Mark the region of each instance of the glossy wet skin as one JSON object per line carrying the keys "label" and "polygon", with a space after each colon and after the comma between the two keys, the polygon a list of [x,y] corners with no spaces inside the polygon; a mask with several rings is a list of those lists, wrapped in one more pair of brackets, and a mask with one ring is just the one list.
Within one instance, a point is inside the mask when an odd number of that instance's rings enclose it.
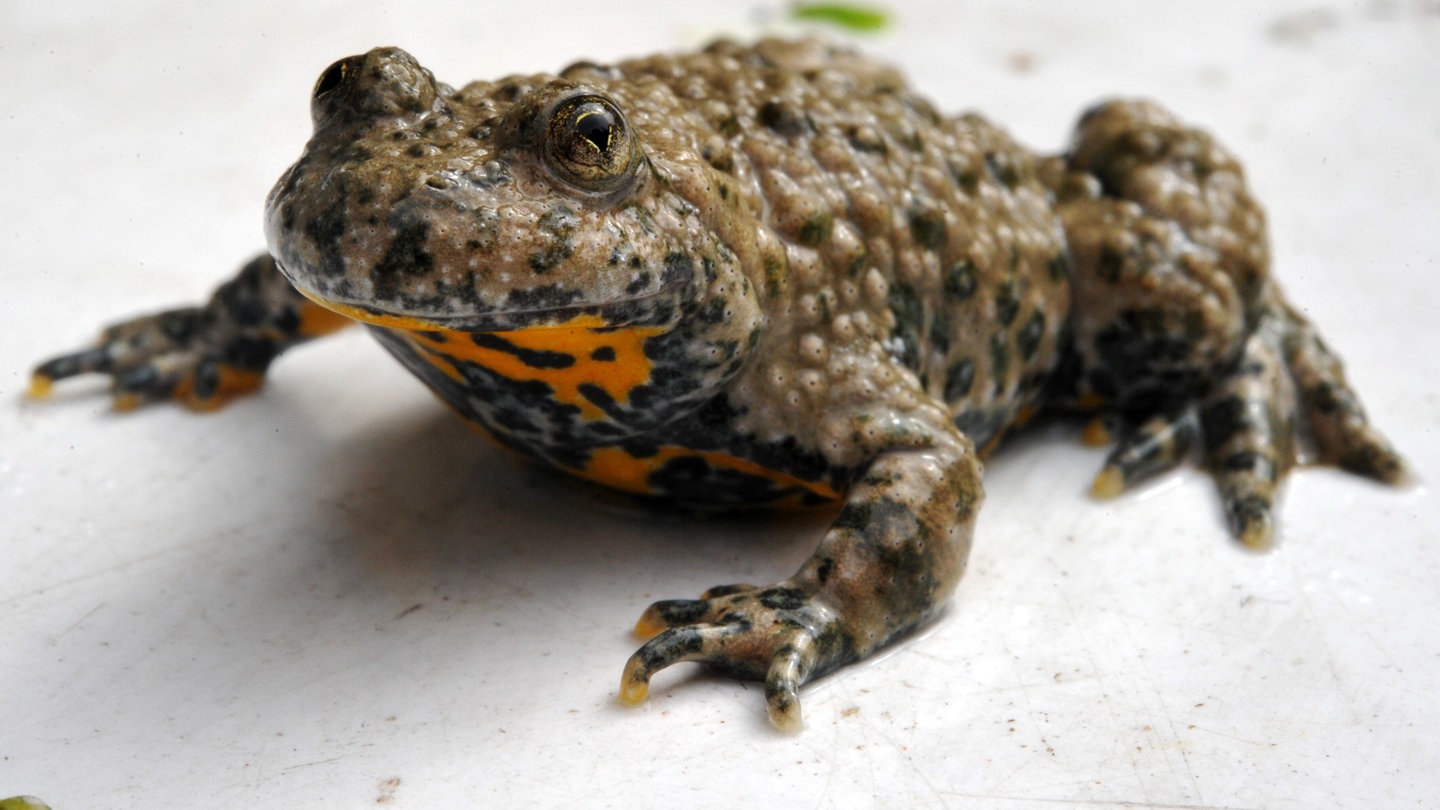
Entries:
{"label": "glossy wet skin", "polygon": [[636,629],[651,638],[626,664],[621,697],[642,700],[653,672],[683,660],[766,681],[767,711],[779,727],[799,727],[798,687],[810,678],[865,655],[936,615],[961,577],[982,495],[980,458],[1008,428],[1044,408],[1106,410],[1128,425],[1094,487],[1104,497],[1179,462],[1198,444],[1220,487],[1235,535],[1257,547],[1270,541],[1274,490],[1305,433],[1315,438],[1317,458],[1384,481],[1400,479],[1405,465],[1368,423],[1336,360],[1269,278],[1263,214],[1246,189],[1238,162],[1210,138],[1147,102],[1112,102],[1085,114],[1067,155],[1037,157],[978,116],[943,117],[887,67],[816,42],[764,41],[749,49],[722,42],[703,51],[449,88],[397,48],[346,58],[324,72],[313,91],[314,136],[267,200],[269,254],[250,263],[205,306],[121,324],[96,347],[40,366],[36,385],[89,370],[114,374],[121,402],[172,395],[206,408],[257,384],[271,359],[290,346],[356,319],[459,414],[493,439],[568,472],[627,491],[691,504],[737,506],[839,502],[836,520],[798,573],[769,587],[721,586],[700,598],[653,604]]}
{"label": "glossy wet skin", "polygon": [[[945,124],[883,68],[818,45],[767,44],[763,55],[732,49],[601,69],[582,65],[555,76],[517,77],[448,91],[403,53],[385,49],[338,63],[321,78],[315,104],[316,136],[271,196],[268,234],[285,275],[306,294],[365,319],[404,327],[381,338],[464,413],[507,442],[587,473],[586,447],[666,423],[723,392],[724,413],[666,443],[731,454],[835,492],[898,433],[945,434],[958,414],[987,442],[1035,393],[1054,360],[1068,305],[1060,225],[1028,155],[981,121]],[[633,391],[642,407],[632,409],[624,390],[565,402],[577,408],[514,426],[495,410],[521,411],[522,394],[499,390],[487,379],[447,380],[465,336],[441,346],[412,332],[432,326],[460,332],[573,323],[580,316],[614,327],[654,328],[644,351],[658,364]],[[735,486],[667,487],[657,481],[644,491],[690,499],[751,503],[762,495],[748,478]],[[603,119],[612,157],[575,132],[577,108]],[[792,70],[757,70],[761,59],[827,66],[830,71],[809,82]],[[585,178],[566,168],[570,150],[596,164]],[[887,434],[857,440],[858,425],[888,424]],[[999,183],[986,161],[1003,163],[1011,174]],[[443,353],[440,374],[428,368]]]}

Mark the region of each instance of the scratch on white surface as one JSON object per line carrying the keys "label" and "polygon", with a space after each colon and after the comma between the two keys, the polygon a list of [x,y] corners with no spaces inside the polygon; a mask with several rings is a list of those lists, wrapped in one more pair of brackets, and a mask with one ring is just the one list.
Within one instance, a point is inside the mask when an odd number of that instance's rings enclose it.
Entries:
{"label": "scratch on white surface", "polygon": [[[1019,693],[1023,704],[1024,716],[1033,723],[1035,712],[1031,698],[1032,688],[1030,684],[1026,683],[1017,665],[1013,667]],[[1043,749],[1038,749],[1005,774],[992,784],[991,790],[996,791],[1022,771],[1027,769],[1042,756]],[[1013,665],[1021,659],[1011,652],[1010,657]],[[1010,652],[1007,647],[1006,653]]]}
{"label": "scratch on white surface", "polygon": [[346,757],[342,755],[323,759],[314,760],[287,766],[281,769],[280,773],[288,773],[295,771],[336,762],[342,761]]}
{"label": "scratch on white surface", "polygon": [[103,609],[107,607],[107,603],[102,601],[47,641],[47,645],[52,647],[57,645],[64,637],[84,624],[92,617]]}
{"label": "scratch on white surface", "polygon": [[1211,727],[1192,724],[1189,728],[1194,731],[1203,732],[1212,735],[1259,748],[1273,748],[1277,744],[1273,742],[1252,739],[1225,732]]}
{"label": "scratch on white surface", "polygon": [[[1186,745],[1180,736],[1178,727],[1166,701],[1166,690],[1165,685],[1157,681],[1143,656],[1136,656],[1145,674],[1146,681],[1160,707],[1164,722],[1169,731],[1169,738],[1173,745],[1164,747],[1176,749],[1180,756],[1185,776],[1192,794],[1203,804],[1204,800],[1199,780],[1192,767]],[[1167,755],[1164,760],[1171,768],[1172,775],[1176,776],[1176,782],[1180,781],[1173,767],[1173,759]]]}
{"label": "scratch on white surface", "polygon": [[1249,805],[1225,805],[1178,803],[1159,803],[1142,800],[1105,800],[996,795],[990,794],[950,794],[956,798],[983,800],[987,802],[1004,801],[1024,802],[1030,804],[1051,804],[1061,806],[1080,806],[1094,808],[1150,808],[1154,810],[1263,810]]}
{"label": "scratch on white surface", "polygon": [[[1372,630],[1372,621],[1369,617],[1360,615],[1355,609],[1356,604],[1368,605],[1374,600],[1369,594],[1354,590],[1354,595],[1349,598],[1344,598],[1349,594],[1333,589],[1328,592],[1333,596],[1332,602],[1335,608],[1344,613],[1349,620],[1343,624],[1348,632],[1369,642],[1370,650],[1384,660],[1384,666],[1395,671],[1400,668],[1387,646],[1383,644]],[[1307,612],[1313,612],[1314,606],[1309,598],[1315,586],[1297,583],[1296,590],[1305,601]],[[1332,585],[1341,578],[1340,572],[1332,572],[1330,578]],[[1332,652],[1327,637],[1326,642],[1327,651],[1331,656],[1332,673],[1335,672]]]}
{"label": "scratch on white surface", "polygon": [[126,574],[141,565],[165,558],[194,547],[202,541],[186,541],[152,551],[152,552],[114,561],[99,568],[74,576],[54,581],[40,588],[28,590],[0,599],[0,607],[8,607],[19,604],[29,599],[91,581],[105,578],[114,575]]}

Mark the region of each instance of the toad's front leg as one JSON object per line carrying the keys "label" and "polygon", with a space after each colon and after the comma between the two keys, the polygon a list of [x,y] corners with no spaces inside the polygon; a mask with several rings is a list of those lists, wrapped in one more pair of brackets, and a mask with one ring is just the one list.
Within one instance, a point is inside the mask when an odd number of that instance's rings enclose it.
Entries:
{"label": "toad's front leg", "polygon": [[352,321],[312,302],[292,287],[270,255],[264,253],[243,266],[235,277],[219,287],[206,304],[143,316],[107,328],[94,346],[50,359],[33,371],[32,394],[46,396],[55,381],[93,372],[110,375],[116,407],[124,411],[147,401],[173,398],[197,410],[212,410],[259,387],[272,359],[293,346],[340,329]]}
{"label": "toad's front leg", "polygon": [[677,662],[702,662],[729,674],[764,681],[768,716],[776,727],[789,731],[802,727],[797,691],[802,684],[843,664],[866,657],[891,640],[925,622],[939,611],[963,574],[978,507],[982,499],[981,466],[969,441],[953,432],[928,447],[886,451],[877,457],[850,490],[841,512],[813,555],[793,577],[769,587],[729,586],[713,589],[697,600],[663,601],[650,606],[637,626],[637,633],[654,636],[632,656],[625,668],[620,693],[623,702],[638,703],[646,696],[651,675]]}

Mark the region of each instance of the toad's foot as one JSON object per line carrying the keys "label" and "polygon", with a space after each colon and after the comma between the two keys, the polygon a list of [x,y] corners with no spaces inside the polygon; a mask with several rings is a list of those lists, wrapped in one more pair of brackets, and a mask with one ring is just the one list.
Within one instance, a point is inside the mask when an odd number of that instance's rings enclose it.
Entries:
{"label": "toad's foot", "polygon": [[[1132,483],[1170,469],[1182,461],[1194,446],[1198,433],[1198,427],[1192,410],[1184,409],[1178,412],[1167,411],[1152,416],[1121,437],[1092,486],[1092,496],[1099,498],[1117,497]],[[1109,435],[1089,443],[1093,445],[1109,444]]]}
{"label": "toad's foot", "polygon": [[841,652],[844,647],[838,612],[790,582],[761,589],[746,585],[718,587],[706,592],[699,600],[673,600],[654,603],[636,624],[636,634],[653,637],[628,660],[622,679],[619,698],[632,705],[645,700],[653,673],[680,662],[701,662],[729,675],[764,681],[768,718],[778,729],[795,732],[803,726],[798,691],[806,681],[844,662]]}
{"label": "toad's foot", "polygon": [[1198,443],[1219,486],[1233,533],[1251,547],[1267,547],[1274,537],[1273,504],[1277,484],[1296,462],[1299,439],[1313,437],[1317,459],[1389,483],[1405,477],[1405,464],[1369,424],[1336,359],[1319,340],[1312,327],[1287,304],[1269,276],[1263,212],[1248,192],[1238,161],[1214,139],[1150,103],[1119,101],[1098,106],[1084,117],[1054,183],[1070,249],[1072,289],[1072,359],[1056,388],[1076,406],[1096,397],[1135,422],[1097,478],[1092,492],[1101,497],[1117,495],[1130,483],[1174,466]]}
{"label": "toad's foot", "polygon": [[41,397],[48,395],[55,381],[90,373],[110,374],[115,407],[119,410],[129,410],[148,400],[174,398],[197,410],[214,409],[260,385],[268,358],[244,358],[235,353],[202,346],[196,335],[202,331],[203,312],[199,307],[173,310],[107,327],[94,347],[54,358],[38,366],[32,374],[31,395]]}
{"label": "toad's foot", "polygon": [[1345,378],[1340,361],[1325,347],[1309,324],[1276,295],[1262,313],[1260,325],[1247,343],[1240,365],[1211,391],[1199,410],[1207,464],[1219,485],[1232,531],[1248,546],[1265,549],[1273,542],[1273,502],[1276,483],[1294,464],[1301,437],[1313,439],[1316,460],[1386,483],[1400,483],[1407,475],[1407,466],[1380,433],[1370,426],[1358,399]]}
{"label": "toad's foot", "polygon": [[231,281],[219,288],[206,306],[176,309],[128,321],[106,329],[94,347],[54,358],[37,366],[32,374],[31,396],[48,396],[55,381],[90,373],[110,375],[116,409],[129,410],[147,401],[174,398],[197,410],[211,410],[259,387],[271,360],[291,345],[336,329],[349,321],[306,300],[289,285],[268,255],[255,258]]}
{"label": "toad's foot", "polygon": [[[927,621],[939,611],[963,572],[982,492],[979,461],[971,445],[946,419],[922,447],[883,450],[848,489],[844,506],[812,557],[791,579],[763,588],[741,585],[713,589],[700,599],[658,602],[648,609],[635,629],[643,635],[658,633],[629,659],[621,682],[621,700],[634,704],[644,699],[652,674],[677,662],[702,662],[725,673],[764,681],[768,717],[780,730],[798,730],[802,722],[797,690],[806,682],[846,663],[866,657],[886,643]],[[913,442],[922,435],[919,423],[898,421],[894,435],[876,434],[881,440]]]}
{"label": "toad's foot", "polygon": [[1150,417],[1120,441],[1094,482],[1093,493],[1102,497],[1117,495],[1132,482],[1174,466],[1186,456],[1198,437],[1202,439],[1206,462],[1219,487],[1228,521],[1235,536],[1250,548],[1263,549],[1273,544],[1275,491],[1281,478],[1295,465],[1301,437],[1312,439],[1316,460],[1386,483],[1399,483],[1408,476],[1406,464],[1368,420],[1337,359],[1324,345],[1312,327],[1272,290],[1255,332],[1250,336],[1235,367],[1216,382],[1200,401],[1198,429],[1189,411],[1169,411]]}

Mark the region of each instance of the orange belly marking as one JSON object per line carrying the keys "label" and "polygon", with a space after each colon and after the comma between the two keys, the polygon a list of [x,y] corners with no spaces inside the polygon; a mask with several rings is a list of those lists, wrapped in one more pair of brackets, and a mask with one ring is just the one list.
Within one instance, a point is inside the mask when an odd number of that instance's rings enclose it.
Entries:
{"label": "orange belly marking", "polygon": [[513,380],[542,382],[549,386],[556,401],[576,406],[584,419],[593,421],[606,417],[603,411],[581,389],[593,385],[619,404],[627,403],[631,390],[649,381],[653,365],[644,352],[644,341],[664,331],[664,327],[629,327],[609,330],[603,318],[593,315],[582,315],[561,324],[473,336],[469,333],[436,329],[395,329],[426,359],[453,379],[463,379],[456,363],[471,363]]}
{"label": "orange belly marking", "polygon": [[712,467],[734,471],[770,480],[785,487],[799,487],[827,499],[837,499],[839,495],[834,488],[824,482],[806,480],[719,451],[700,451],[675,445],[662,445],[655,454],[647,457],[637,457],[620,448],[606,447],[595,450],[587,466],[576,473],[581,477],[622,491],[638,494],[653,494],[648,477],[673,459],[689,457],[699,458]]}

